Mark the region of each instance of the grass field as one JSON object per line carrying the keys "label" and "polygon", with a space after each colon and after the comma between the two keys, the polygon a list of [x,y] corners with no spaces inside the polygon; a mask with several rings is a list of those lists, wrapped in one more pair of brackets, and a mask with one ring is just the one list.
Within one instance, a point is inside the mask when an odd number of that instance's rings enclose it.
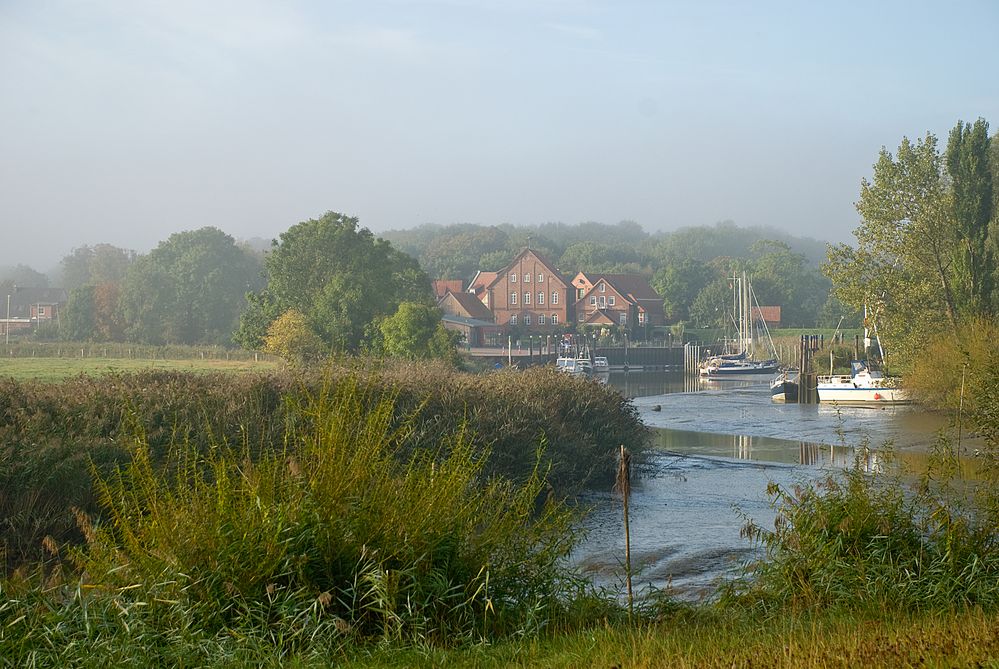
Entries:
{"label": "grass field", "polygon": [[0,358],[0,377],[7,376],[20,380],[32,380],[55,381],[83,374],[90,375],[99,375],[111,372],[131,372],[151,369],[202,372],[230,372],[267,371],[277,369],[281,364],[272,360],[249,360],[187,359],[182,360],[126,358],[89,358],[15,357],[13,358]]}
{"label": "grass field", "polygon": [[[798,616],[788,612],[774,619],[755,621],[737,614],[693,615],[635,628],[620,624],[529,640],[505,642],[450,651],[388,649],[345,658],[344,667],[480,667],[609,668],[650,669],[658,667],[701,668],[816,669],[830,667],[999,667],[999,620],[994,613],[971,612],[876,616],[868,614],[855,617],[837,613]],[[308,660],[290,666],[319,666]]]}

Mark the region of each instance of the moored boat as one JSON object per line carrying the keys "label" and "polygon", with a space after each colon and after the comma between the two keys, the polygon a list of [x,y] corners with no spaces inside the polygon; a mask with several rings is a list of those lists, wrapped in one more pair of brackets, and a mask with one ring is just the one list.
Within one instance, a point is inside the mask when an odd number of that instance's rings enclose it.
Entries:
{"label": "moored boat", "polygon": [[819,403],[829,403],[874,406],[908,404],[912,401],[906,390],[900,387],[900,380],[896,377],[885,377],[881,371],[871,371],[865,361],[851,361],[851,374],[845,375],[819,376],[817,385]]}
{"label": "moored boat", "polygon": [[593,366],[588,358],[560,357],[556,361],[556,368],[561,371],[567,373],[577,376],[591,376],[594,372]]}
{"label": "moored boat", "polygon": [[593,373],[600,374],[610,374],[610,366],[607,357],[603,356],[596,356],[593,358],[592,367]]}
{"label": "moored boat", "polygon": [[796,371],[786,371],[781,373],[770,383],[772,401],[778,402],[793,403],[798,401],[799,377]]}
{"label": "moored boat", "polygon": [[700,376],[710,379],[725,378],[730,376],[774,374],[778,371],[778,362],[772,359],[764,361],[727,359],[720,357],[714,357],[704,362],[700,368]]}

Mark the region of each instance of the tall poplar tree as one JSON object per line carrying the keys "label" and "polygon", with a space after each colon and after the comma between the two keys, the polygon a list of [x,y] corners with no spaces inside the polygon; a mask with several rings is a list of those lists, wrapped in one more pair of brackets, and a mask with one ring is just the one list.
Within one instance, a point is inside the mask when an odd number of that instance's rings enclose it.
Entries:
{"label": "tall poplar tree", "polygon": [[957,302],[967,314],[991,313],[994,308],[992,297],[996,279],[994,272],[995,240],[990,240],[990,225],[994,217],[993,181],[988,124],[980,118],[972,124],[961,121],[950,131],[945,157],[945,162],[952,186],[952,197],[957,243],[954,249],[953,270],[953,284]]}

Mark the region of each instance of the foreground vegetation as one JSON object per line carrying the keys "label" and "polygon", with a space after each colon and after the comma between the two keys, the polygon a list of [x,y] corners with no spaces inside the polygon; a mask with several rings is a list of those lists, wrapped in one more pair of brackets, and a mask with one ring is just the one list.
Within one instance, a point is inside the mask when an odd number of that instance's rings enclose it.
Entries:
{"label": "foreground vegetation", "polygon": [[613,478],[613,450],[622,443],[640,451],[646,435],[633,407],[612,389],[541,369],[474,376],[455,372],[445,366],[397,364],[387,366],[358,362],[356,368],[335,367],[324,373],[284,372],[267,374],[190,374],[170,371],[71,378],[56,384],[0,378],[0,551],[10,567],[41,558],[41,540],[50,535],[58,544],[82,541],[73,508],[92,514],[99,510],[89,469],[105,476],[129,459],[128,443],[140,430],[155,462],[165,461],[176,444],[185,444],[208,453],[215,443],[248,450],[251,455],[285,449],[289,429],[305,420],[302,402],[331,384],[335,387],[356,377],[373,390],[393,395],[396,422],[409,426],[399,457],[405,461],[414,454],[438,452],[446,441],[465,430],[478,457],[485,458],[485,474],[523,483],[532,476],[541,444],[546,444],[540,463],[552,487],[564,495],[589,483]]}
{"label": "foreground vegetation", "polygon": [[[730,610],[723,613],[683,611],[637,627],[617,624],[547,635],[536,639],[511,641],[456,650],[417,649],[401,650],[397,648],[360,652],[341,665],[345,667],[433,667],[462,666],[486,668],[531,667],[558,669],[625,667],[643,669],[663,667],[692,668],[822,669],[827,668],[930,666],[941,667],[994,667],[999,656],[999,615],[978,610],[911,615],[893,613],[861,615],[834,612],[803,616],[791,613],[761,619]],[[303,660],[290,666],[309,666]]]}

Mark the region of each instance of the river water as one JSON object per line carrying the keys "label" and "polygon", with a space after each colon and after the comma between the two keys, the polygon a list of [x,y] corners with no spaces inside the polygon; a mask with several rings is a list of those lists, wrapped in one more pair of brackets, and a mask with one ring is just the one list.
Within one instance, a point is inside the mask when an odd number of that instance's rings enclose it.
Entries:
{"label": "river water", "polygon": [[[775,516],[765,492],[770,481],[787,486],[817,478],[854,463],[859,454],[861,467],[877,467],[878,452],[889,444],[897,457],[917,468],[939,433],[947,427],[942,418],[907,407],[837,409],[824,405],[785,405],[771,402],[767,378],[714,382],[662,372],[612,375],[609,382],[632,400],[643,421],[655,430],[653,454],[636,473],[630,505],[630,527],[635,589],[668,588],[675,596],[694,600],[710,595],[721,580],[737,572],[742,565],[760,555],[758,549],[739,535],[747,517],[770,529]],[[621,499],[609,492],[590,492],[580,501],[591,509],[585,521],[586,536],[571,558],[597,586],[623,592],[624,545]]]}

